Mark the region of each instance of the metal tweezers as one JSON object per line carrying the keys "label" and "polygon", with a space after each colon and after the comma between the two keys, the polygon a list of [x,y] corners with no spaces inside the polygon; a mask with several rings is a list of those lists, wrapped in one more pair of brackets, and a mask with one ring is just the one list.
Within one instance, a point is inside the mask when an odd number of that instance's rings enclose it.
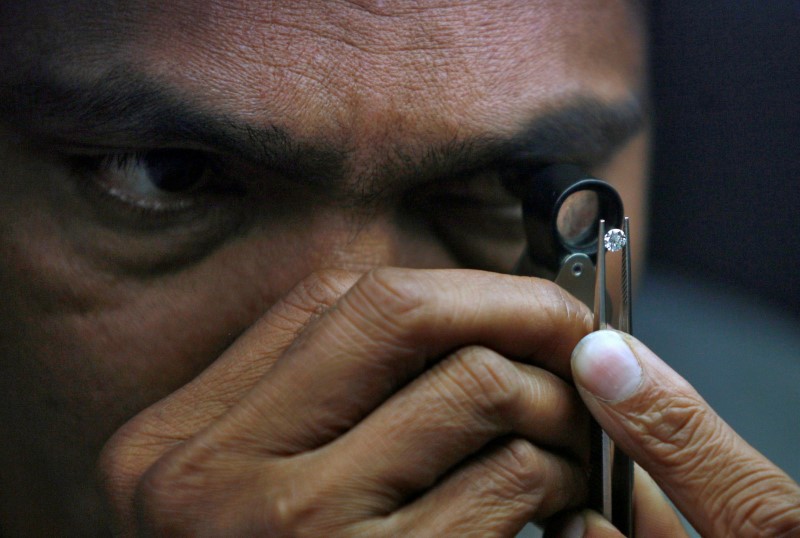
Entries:
{"label": "metal tweezers", "polygon": [[[576,298],[594,309],[594,330],[607,329],[611,303],[606,285],[606,250],[614,252],[621,251],[621,291],[612,295],[620,298],[618,330],[631,334],[631,268],[629,219],[625,217],[622,199],[610,184],[586,174],[581,168],[568,164],[555,164],[542,168],[525,169],[509,178],[511,192],[521,193],[524,225],[528,246],[514,269],[515,274],[550,278]],[[615,450],[613,442],[594,421],[591,428],[589,492],[589,507],[600,513],[627,537],[633,536],[632,513],[633,466],[630,459],[620,450]],[[586,226],[588,219],[597,224],[597,238],[591,226]],[[622,229],[606,230],[607,224],[613,227],[622,225]],[[573,197],[586,192],[588,197]],[[568,222],[571,226],[562,227],[563,222]]]}
{"label": "metal tweezers", "polygon": [[[590,507],[598,511],[616,527],[624,536],[633,537],[632,492],[633,486],[633,461],[619,449],[615,449],[614,443],[594,420],[591,426],[591,444]],[[608,329],[608,295],[606,285],[606,250],[621,250],[621,299],[617,329],[632,335],[631,286],[631,267],[629,217],[624,217],[622,235],[616,230],[608,232],[616,234],[623,239],[615,245],[609,245],[607,238],[606,224],[604,220],[599,220],[598,233],[598,244],[595,273],[594,306],[594,320],[593,331]]]}

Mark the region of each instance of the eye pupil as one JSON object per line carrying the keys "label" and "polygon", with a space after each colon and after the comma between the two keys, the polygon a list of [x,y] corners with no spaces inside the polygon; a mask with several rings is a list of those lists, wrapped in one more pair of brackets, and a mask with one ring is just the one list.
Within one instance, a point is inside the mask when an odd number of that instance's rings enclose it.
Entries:
{"label": "eye pupil", "polygon": [[142,158],[142,163],[146,166],[152,182],[155,187],[166,192],[185,192],[197,186],[203,179],[205,170],[208,166],[207,158],[201,152],[186,150],[165,149],[149,151]]}

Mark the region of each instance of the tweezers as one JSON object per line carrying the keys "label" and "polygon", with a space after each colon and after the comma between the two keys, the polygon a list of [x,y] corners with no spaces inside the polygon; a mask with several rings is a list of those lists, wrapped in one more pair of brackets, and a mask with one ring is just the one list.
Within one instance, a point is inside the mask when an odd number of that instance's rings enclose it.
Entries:
{"label": "tweezers", "polygon": [[[633,537],[632,491],[633,487],[633,461],[619,449],[615,449],[614,443],[594,420],[591,426],[590,479],[589,506],[604,515],[624,536]],[[594,318],[593,331],[608,329],[608,291],[606,285],[606,250],[614,252],[621,249],[621,287],[618,330],[632,335],[630,235],[629,218],[625,216],[622,230],[606,230],[605,220],[600,220],[598,228],[598,244],[595,273],[594,306]]]}
{"label": "tweezers", "polygon": [[[623,203],[619,195],[609,183],[592,177],[576,166],[567,164],[554,164],[543,168],[523,169],[508,177],[509,190],[521,196],[525,230],[528,246],[514,269],[515,274],[538,276],[550,279],[594,310],[594,330],[607,329],[611,302],[606,285],[606,251],[621,252],[621,291],[612,295],[620,298],[618,330],[631,334],[631,267],[629,221],[624,215]],[[614,449],[614,444],[596,422],[591,428],[589,491],[589,507],[602,514],[625,536],[633,536],[632,512],[633,467],[631,461],[622,451]],[[568,225],[563,232],[560,222],[577,218],[577,233]],[[591,221],[598,224],[596,238],[592,226],[586,226],[586,217],[594,210]],[[589,193],[589,198],[573,198],[579,193]],[[595,209],[585,203],[592,198],[595,202]],[[607,225],[623,227],[606,230]]]}

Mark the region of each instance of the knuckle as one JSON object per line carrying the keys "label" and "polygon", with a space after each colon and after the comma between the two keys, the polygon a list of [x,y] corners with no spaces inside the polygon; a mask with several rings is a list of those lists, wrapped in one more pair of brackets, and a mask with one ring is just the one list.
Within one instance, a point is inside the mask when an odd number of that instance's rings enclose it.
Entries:
{"label": "knuckle", "polygon": [[357,280],[359,276],[354,273],[338,270],[329,269],[313,272],[293,287],[270,311],[271,315],[267,319],[277,328],[286,330],[297,335],[310,323],[317,319],[336,303]]}
{"label": "knuckle", "polygon": [[461,397],[466,398],[470,405],[477,408],[483,415],[489,417],[496,416],[512,405],[517,395],[518,373],[508,359],[490,349],[475,345],[457,349],[441,366],[445,377],[449,382],[452,391]]}
{"label": "knuckle", "polygon": [[471,486],[482,493],[486,498],[509,500],[513,499],[520,500],[520,496],[536,498],[534,502],[538,502],[539,493],[542,487],[544,473],[542,468],[543,464],[541,455],[535,447],[529,441],[519,438],[513,438],[500,442],[482,455],[479,461],[481,472],[473,475]]}
{"label": "knuckle", "polygon": [[241,500],[247,497],[246,491],[252,491],[252,482],[260,475],[245,461],[235,462],[221,455],[217,444],[198,441],[194,441],[179,446],[165,454],[144,472],[136,486],[133,498],[134,516],[139,527],[153,535],[223,535],[240,534],[243,529],[252,527],[251,505]]}
{"label": "knuckle", "polygon": [[130,434],[126,431],[115,434],[106,444],[102,450],[98,459],[97,468],[100,482],[106,494],[111,500],[114,507],[133,489],[139,469],[140,453],[130,442]]}
{"label": "knuckle", "polygon": [[592,313],[587,306],[575,298],[567,292],[560,286],[548,281],[548,285],[543,288],[542,300],[548,308],[547,311],[551,312],[553,316],[558,316],[570,322],[578,322],[587,327],[591,327],[592,323]]}
{"label": "knuckle", "polygon": [[249,462],[221,457],[217,446],[194,443],[191,450],[179,450],[162,458],[143,475],[136,489],[134,500],[135,516],[140,526],[150,535],[220,536],[262,535],[271,536],[325,536],[335,534],[350,524],[354,511],[336,509],[342,494],[337,489],[338,483],[322,473],[310,481],[303,471],[299,477],[297,467],[286,469],[282,465],[261,460]]}
{"label": "knuckle", "polygon": [[179,512],[175,507],[180,504],[180,490],[158,473],[148,472],[137,485],[134,498],[134,503],[137,520],[144,523],[152,530],[164,530],[165,524],[161,520],[166,520],[165,511],[177,516]]}
{"label": "knuckle", "polygon": [[541,455],[537,449],[529,442],[522,439],[513,439],[504,447],[503,456],[494,462],[494,473],[502,478],[504,482],[510,485],[512,490],[518,492],[527,492],[536,489],[542,482]]}
{"label": "knuckle", "polygon": [[525,439],[514,438],[499,446],[497,450],[489,453],[484,463],[487,472],[484,477],[475,484],[488,498],[500,500],[504,503],[513,502],[528,512],[533,519],[541,520],[568,507],[579,504],[586,494],[585,475],[581,469],[544,452]]}
{"label": "knuckle", "polygon": [[376,331],[389,341],[401,339],[407,334],[411,333],[419,321],[426,302],[426,291],[418,279],[408,278],[409,270],[381,267],[372,270],[361,277],[347,296],[347,312],[355,317],[359,325],[365,324]]}
{"label": "knuckle", "polygon": [[187,515],[200,507],[204,497],[208,499],[209,491],[204,492],[203,498],[199,496],[200,491],[191,485],[209,484],[208,478],[204,477],[199,467],[189,465],[168,457],[155,463],[141,478],[136,487],[133,500],[136,519],[150,532],[160,535],[177,535],[187,533],[192,527],[187,523],[192,520]]}
{"label": "knuckle", "polygon": [[264,507],[263,514],[263,527],[268,530],[269,535],[283,536],[301,534],[304,526],[315,517],[315,511],[318,505],[312,497],[304,493],[305,489],[288,486],[272,492]]}
{"label": "knuckle", "polygon": [[330,307],[351,287],[359,280],[361,274],[337,269],[322,269],[313,272],[296,285],[290,293],[291,302],[304,309],[311,309],[318,313],[319,306]]}
{"label": "knuckle", "polygon": [[359,289],[372,304],[381,310],[397,314],[403,314],[414,311],[424,303],[424,293],[419,281],[415,279],[409,278],[408,270],[384,267],[380,267],[372,270],[359,280]]}
{"label": "knuckle", "polygon": [[356,517],[355,510],[350,511],[332,506],[340,497],[335,490],[335,486],[324,481],[314,483],[312,488],[309,482],[299,483],[294,479],[281,480],[270,489],[270,494],[259,510],[261,521],[258,527],[266,531],[264,534],[270,536],[325,536],[334,535],[351,524]]}
{"label": "knuckle", "polygon": [[583,320],[592,315],[587,307],[554,282],[549,280],[538,279],[535,286],[536,292],[528,295],[535,298],[538,307],[551,316],[555,317],[559,317],[571,320],[579,319]]}
{"label": "knuckle", "polygon": [[164,445],[175,440],[164,435],[156,435],[157,429],[145,413],[137,416],[121,427],[106,443],[100,453],[96,467],[100,483],[106,495],[114,507],[120,507],[131,499],[140,477],[165,449]]}

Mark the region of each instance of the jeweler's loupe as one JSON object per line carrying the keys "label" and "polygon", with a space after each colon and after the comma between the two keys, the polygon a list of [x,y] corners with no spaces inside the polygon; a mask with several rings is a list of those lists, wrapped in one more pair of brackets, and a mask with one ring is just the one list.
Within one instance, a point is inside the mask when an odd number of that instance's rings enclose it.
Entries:
{"label": "jeweler's loupe", "polygon": [[622,200],[614,188],[604,181],[591,177],[576,165],[558,164],[545,167],[531,174],[530,184],[526,185],[522,197],[523,214],[528,246],[526,263],[532,266],[534,274],[543,272],[540,276],[551,277],[559,271],[565,259],[574,254],[586,254],[594,263],[598,248],[598,225],[601,219],[605,220],[607,228],[617,228],[621,226],[624,210]]}

